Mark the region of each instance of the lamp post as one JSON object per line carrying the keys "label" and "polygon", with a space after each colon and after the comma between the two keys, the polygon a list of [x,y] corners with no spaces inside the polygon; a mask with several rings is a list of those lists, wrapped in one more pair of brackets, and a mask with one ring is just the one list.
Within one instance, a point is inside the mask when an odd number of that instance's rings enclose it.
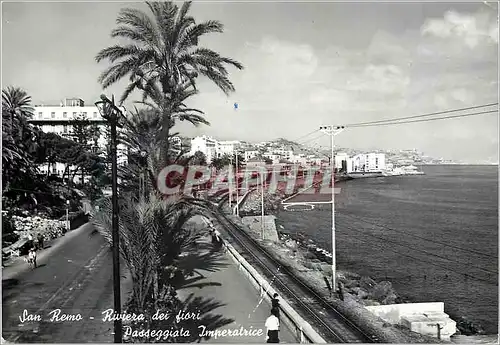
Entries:
{"label": "lamp post", "polygon": [[229,196],[229,207],[231,214],[233,214],[232,207],[232,191],[233,177],[232,179],[233,169],[232,162],[233,156],[232,158],[233,153],[231,153],[230,160],[229,170],[228,175]]}
{"label": "lamp post", "polygon": [[238,151],[236,151],[236,155],[235,159],[236,165],[236,203],[236,215],[239,216],[239,178],[238,159]]}
{"label": "lamp post", "polygon": [[[123,113],[114,103],[114,96],[110,101],[105,95],[101,95],[101,100],[95,103],[102,117],[107,120],[111,130],[111,145],[112,167],[112,214],[113,268],[114,305],[114,312],[121,315],[120,275],[119,258],[119,243],[118,210],[117,179],[117,127],[122,127],[125,119]],[[122,343],[122,322],[118,317],[114,322],[114,343]]]}
{"label": "lamp post", "polygon": [[264,240],[265,226],[264,221],[265,223],[264,216],[264,177],[264,173],[262,170],[261,177],[261,224],[262,240]]}
{"label": "lamp post", "polygon": [[335,221],[335,193],[334,188],[335,176],[334,172],[335,172],[334,142],[334,137],[345,129],[345,126],[331,126],[324,126],[320,127],[320,130],[331,137],[331,156],[330,160],[331,172],[331,202],[332,206],[331,210],[332,226],[331,234],[332,238],[332,288],[334,292],[336,288],[336,256]]}
{"label": "lamp post", "polygon": [[141,151],[140,153],[141,159],[141,163],[140,161],[141,167],[140,179],[139,188],[139,198],[141,202],[144,202],[145,198],[145,184],[146,186],[145,179],[145,175],[146,175],[144,166],[147,164],[146,158],[147,156],[147,152],[145,151]]}
{"label": "lamp post", "polygon": [[69,215],[70,200],[67,200],[66,203],[66,231],[68,232],[70,230]]}

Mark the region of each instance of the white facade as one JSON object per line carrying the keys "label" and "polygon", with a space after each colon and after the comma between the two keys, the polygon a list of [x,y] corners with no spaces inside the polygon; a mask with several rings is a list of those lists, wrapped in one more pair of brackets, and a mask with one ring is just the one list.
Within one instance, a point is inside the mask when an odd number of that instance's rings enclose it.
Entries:
{"label": "white facade", "polygon": [[217,144],[217,157],[221,157],[225,155],[233,155],[241,145],[240,141],[219,141]]}
{"label": "white facade", "polygon": [[202,152],[207,158],[207,163],[211,163],[213,159],[217,157],[217,149],[218,143],[216,139],[203,135],[205,136],[197,137],[191,140],[191,149],[190,154],[193,155],[198,151]]}
{"label": "white facade", "polygon": [[269,153],[265,153],[264,155],[263,153],[263,157],[267,158],[271,160],[272,160],[273,164],[278,164],[281,158],[282,157],[278,154]]}
{"label": "white facade", "polygon": [[251,151],[245,151],[244,154],[245,161],[248,161],[253,158],[258,156],[259,155],[259,151],[253,150],[249,150]]}
{"label": "white facade", "polygon": [[381,153],[366,153],[364,154],[359,154],[352,157],[351,164],[351,168],[349,172],[355,172],[359,171],[366,172],[377,172],[386,170],[385,154]]}
{"label": "white facade", "polygon": [[304,156],[306,155],[300,154],[298,155],[292,155],[292,157],[290,159],[291,162],[296,164],[305,165],[307,164],[308,158]]}
{"label": "white facade", "polygon": [[335,154],[335,168],[340,169],[342,168],[342,162],[345,161],[347,165],[348,166],[349,166],[348,161],[349,163],[349,155],[346,153],[339,153]]}
{"label": "white facade", "polygon": [[274,149],[270,152],[273,154],[280,155],[281,159],[289,160],[291,159],[293,155],[293,151],[292,150],[282,149]]}
{"label": "white facade", "polygon": [[[100,131],[100,135],[97,140],[98,149],[102,150],[106,148],[107,142],[106,133],[107,122],[101,116],[96,106],[85,106],[83,100],[75,98],[73,99],[65,99],[59,106],[39,105],[34,107],[34,116],[29,122],[39,128],[44,132],[49,133],[55,133],[61,136],[69,139],[73,139],[73,130],[71,122],[76,118],[83,115],[92,124],[97,124]],[[117,161],[119,165],[123,165],[128,162],[126,148],[123,144],[119,144],[117,148]],[[51,166],[51,173],[62,176],[66,166],[61,163],[57,163]],[[42,165],[38,168],[42,173],[47,173],[47,165]],[[94,146],[93,138],[89,138],[88,144]],[[125,109],[122,110],[125,115]]]}

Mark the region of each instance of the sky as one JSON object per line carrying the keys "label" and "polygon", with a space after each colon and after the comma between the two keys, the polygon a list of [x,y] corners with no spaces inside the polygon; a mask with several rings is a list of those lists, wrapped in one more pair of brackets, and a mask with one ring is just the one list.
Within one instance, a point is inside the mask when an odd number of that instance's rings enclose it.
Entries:
{"label": "sky", "polygon": [[[303,137],[323,125],[345,125],[456,109],[498,102],[498,3],[432,3],[292,2],[193,2],[191,13],[198,21],[219,20],[225,25],[224,33],[208,35],[199,44],[242,62],[245,70],[230,69],[230,77],[237,91],[227,96],[206,80],[199,81],[200,93],[189,101],[189,105],[204,111],[211,126],[193,127],[183,123],[176,128],[185,136],[210,135],[223,140],[265,141],[282,137],[312,146],[328,146],[329,138],[316,134]],[[66,97],[80,97],[88,104],[95,102],[103,91],[96,79],[107,66],[107,62],[95,63],[95,56],[99,50],[119,42],[109,36],[120,9],[126,7],[148,10],[145,4],[137,2],[2,2],[2,89],[10,85],[22,87],[32,96],[33,103],[57,104]],[[335,137],[336,146],[358,149],[417,149],[433,157],[457,160],[471,163],[498,162],[498,112],[489,115],[397,125],[347,129]],[[119,96],[127,84],[125,80],[104,90],[105,94]],[[130,110],[138,97],[133,96],[125,105]]]}

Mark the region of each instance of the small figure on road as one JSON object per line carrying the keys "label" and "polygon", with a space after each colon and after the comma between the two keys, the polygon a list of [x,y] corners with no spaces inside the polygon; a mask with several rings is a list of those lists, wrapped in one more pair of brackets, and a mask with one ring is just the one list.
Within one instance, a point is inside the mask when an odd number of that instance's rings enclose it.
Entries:
{"label": "small figure on road", "polygon": [[278,317],[277,312],[275,309],[271,309],[271,315],[266,319],[265,326],[267,330],[267,339],[266,343],[279,343],[279,321]]}
{"label": "small figure on road", "polygon": [[38,242],[38,246],[40,250],[44,249],[44,237],[40,232],[37,237]]}
{"label": "small figure on road", "polygon": [[36,251],[32,247],[29,251],[28,257],[28,261],[32,268],[37,268],[36,257]]}
{"label": "small figure on road", "polygon": [[344,287],[343,283],[339,281],[337,285],[338,285],[338,290],[337,290],[339,297],[343,302],[344,298]]}
{"label": "small figure on road", "polygon": [[271,303],[272,303],[272,309],[276,310],[276,315],[278,318],[279,320],[279,315],[280,307],[279,302],[278,295],[276,292],[273,296]]}

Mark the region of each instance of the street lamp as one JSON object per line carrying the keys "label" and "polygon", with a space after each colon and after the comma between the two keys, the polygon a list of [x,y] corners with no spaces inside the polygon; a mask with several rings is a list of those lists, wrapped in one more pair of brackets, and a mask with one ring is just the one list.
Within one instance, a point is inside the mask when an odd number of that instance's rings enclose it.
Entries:
{"label": "street lamp", "polygon": [[69,214],[70,200],[66,200],[66,230],[68,233],[70,229]]}
{"label": "street lamp", "polygon": [[343,131],[344,131],[345,127],[343,126],[335,126],[332,125],[328,126],[324,126],[320,127],[320,130],[331,137],[331,156],[330,160],[331,178],[331,201],[332,209],[331,207],[332,228],[331,232],[332,240],[332,288],[335,292],[336,286],[336,243],[335,234],[336,230],[335,225],[335,193],[334,189],[335,177],[335,166],[334,143],[334,137]]}
{"label": "street lamp", "polygon": [[[125,120],[123,113],[114,103],[114,95],[110,101],[105,95],[101,95],[101,101],[95,102],[95,104],[103,118],[107,120],[111,130],[112,181],[112,215],[113,269],[114,303],[114,312],[121,315],[120,275],[119,260],[119,238],[118,215],[117,175],[117,127],[123,127]],[[118,318],[114,322],[114,343],[122,343],[122,321]]]}
{"label": "street lamp", "polygon": [[140,200],[142,203],[145,199],[145,166],[147,163],[147,152],[145,151],[141,151],[140,154],[140,161],[141,169],[139,187],[139,194]]}
{"label": "street lamp", "polygon": [[239,216],[239,175],[238,156],[238,151],[236,150],[235,162],[236,166],[236,206],[236,215]]}

